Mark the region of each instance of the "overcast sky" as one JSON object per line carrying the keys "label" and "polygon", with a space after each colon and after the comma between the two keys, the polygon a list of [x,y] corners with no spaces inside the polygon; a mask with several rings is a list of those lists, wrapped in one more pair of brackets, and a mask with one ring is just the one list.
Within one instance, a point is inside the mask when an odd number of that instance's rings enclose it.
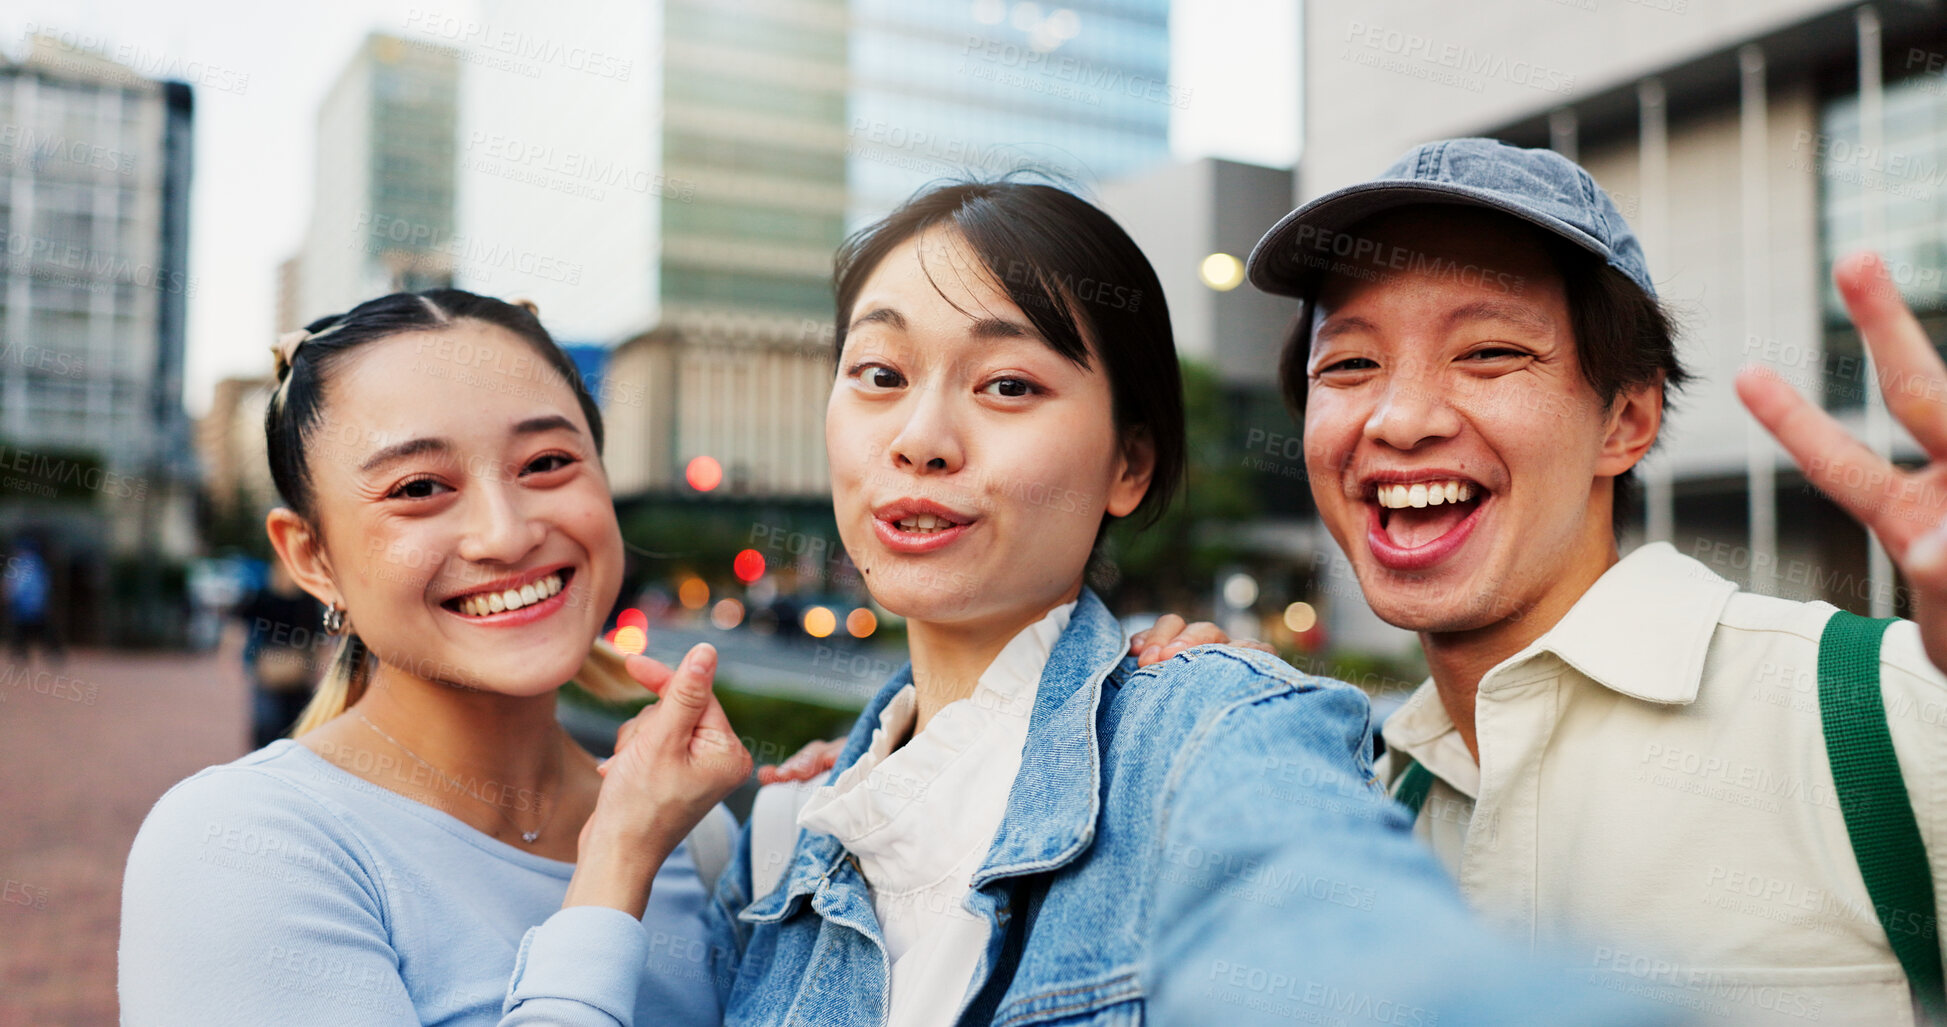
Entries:
{"label": "overcast sky", "polygon": [[[226,88],[197,88],[190,269],[195,284],[190,306],[186,404],[194,415],[205,409],[213,382],[228,375],[264,373],[273,324],[275,268],[298,244],[308,215],[314,114],[330,82],[369,30],[403,31],[410,12],[428,7],[465,17],[475,0],[334,0],[319,4],[227,0],[11,0],[0,14],[0,44],[16,59],[24,54],[26,36],[38,26],[73,35],[89,49],[134,55],[138,71],[161,63],[206,67],[205,80]],[[1171,147],[1180,160],[1211,155],[1284,166],[1296,159],[1298,140],[1297,0],[1178,0],[1173,13],[1172,85],[1193,91],[1190,104],[1173,112]]]}

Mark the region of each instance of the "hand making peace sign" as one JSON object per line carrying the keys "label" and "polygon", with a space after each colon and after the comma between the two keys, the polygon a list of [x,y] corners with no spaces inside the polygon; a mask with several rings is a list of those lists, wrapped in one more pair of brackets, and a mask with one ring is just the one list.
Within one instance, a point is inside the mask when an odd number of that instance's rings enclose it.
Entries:
{"label": "hand making peace sign", "polygon": [[1735,385],[1745,405],[1794,458],[1810,481],[1877,536],[1906,577],[1911,590],[1912,612],[1931,662],[1947,672],[1947,370],[1877,254],[1859,253],[1838,262],[1834,275],[1851,317],[1875,361],[1878,383],[1891,414],[1913,435],[1930,462],[1910,472],[1898,468],[1849,435],[1839,422],[1767,369],[1752,366],[1741,372]]}

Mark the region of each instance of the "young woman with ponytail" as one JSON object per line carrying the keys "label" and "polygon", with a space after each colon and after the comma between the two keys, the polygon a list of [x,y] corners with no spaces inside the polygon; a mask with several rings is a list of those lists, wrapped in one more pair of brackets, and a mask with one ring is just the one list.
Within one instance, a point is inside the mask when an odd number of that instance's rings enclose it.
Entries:
{"label": "young woman with ponytail", "polygon": [[[749,760],[708,688],[715,654],[700,645],[675,672],[636,657],[628,665],[595,640],[621,587],[622,544],[603,467],[601,415],[569,360],[528,309],[453,289],[383,297],[279,339],[276,387],[266,415],[267,457],[285,505],[266,519],[271,543],[297,583],[327,607],[324,628],[341,639],[326,680],[289,738],[185,780],[158,801],[136,838],[125,880],[119,985],[124,1023],[715,1024],[721,1021],[703,947],[705,886],[682,840],[749,771]],[[616,756],[601,766],[557,725],[554,693],[571,679],[600,694],[659,692],[664,699],[627,726]]]}

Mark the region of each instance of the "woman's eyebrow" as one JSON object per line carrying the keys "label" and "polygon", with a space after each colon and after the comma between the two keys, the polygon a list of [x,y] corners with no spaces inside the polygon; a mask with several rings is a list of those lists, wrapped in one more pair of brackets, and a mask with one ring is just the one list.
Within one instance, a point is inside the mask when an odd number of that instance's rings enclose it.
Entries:
{"label": "woman's eyebrow", "polygon": [[[452,448],[445,438],[431,437],[419,437],[384,447],[366,459],[359,468],[360,473],[369,474],[391,463],[428,452],[446,452]],[[581,430],[567,417],[551,414],[533,417],[518,422],[513,429],[513,435],[522,436],[564,430],[579,436]]]}
{"label": "woman's eyebrow", "polygon": [[1014,321],[998,318],[984,318],[974,321],[968,331],[973,337],[985,339],[1006,338],[1029,338],[1038,337],[1038,333],[1029,327]]}
{"label": "woman's eyebrow", "polygon": [[571,421],[562,415],[543,415],[526,419],[515,425],[513,431],[516,436],[536,434],[559,430],[565,430],[573,434],[580,435],[580,429]]}
{"label": "woman's eyebrow", "polygon": [[444,452],[451,448],[446,439],[430,437],[419,437],[384,447],[366,459],[359,468],[360,473],[369,474],[388,464],[426,452]]}
{"label": "woman's eyebrow", "polygon": [[855,319],[847,329],[848,333],[866,324],[884,324],[894,329],[904,331],[907,325],[904,317],[896,310],[885,307],[878,307]]}

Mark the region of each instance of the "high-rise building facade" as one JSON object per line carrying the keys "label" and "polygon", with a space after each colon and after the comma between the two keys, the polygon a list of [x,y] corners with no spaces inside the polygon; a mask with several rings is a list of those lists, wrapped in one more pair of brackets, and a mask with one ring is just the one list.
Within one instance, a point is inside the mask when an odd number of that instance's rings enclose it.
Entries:
{"label": "high-rise building facade", "polygon": [[193,103],[189,85],[147,79],[103,53],[54,36],[36,36],[19,64],[0,59],[0,538],[12,545],[29,538],[39,545],[52,573],[55,622],[72,640],[162,642],[180,637],[181,604],[166,585],[169,570],[196,554],[195,463],[189,422],[182,403],[186,307],[197,286],[187,261]]}
{"label": "high-rise building facade", "polygon": [[854,220],[875,218],[932,180],[968,177],[991,178],[1026,167],[1048,171],[1088,193],[1107,181],[1146,171],[1169,158],[1168,135],[1171,110],[1191,103],[1191,93],[1170,81],[1169,1],[1157,0],[1063,6],[984,0],[916,4],[891,0],[851,0],[850,39],[851,83],[846,127],[848,179]]}
{"label": "high-rise building facade", "polygon": [[195,548],[186,490],[194,472],[189,423],[182,405],[186,305],[196,286],[187,266],[192,94],[182,83],[148,81],[103,56],[37,36],[25,61],[0,65],[0,396],[0,533],[27,527],[72,533],[75,548],[185,555]]}
{"label": "high-rise building facade", "polygon": [[452,50],[422,41],[376,32],[366,39],[336,80],[319,109],[312,212],[295,269],[292,309],[300,324],[390,291],[424,289],[452,284],[451,251],[455,234],[456,140],[459,70]]}
{"label": "high-rise building facade", "polygon": [[708,455],[723,465],[725,490],[752,495],[816,496],[825,488],[822,403],[831,374],[832,256],[849,228],[881,214],[928,180],[1038,167],[1086,189],[1166,159],[1170,109],[1188,98],[1168,82],[1167,1],[1046,10],[981,2],[905,5],[866,0],[659,0],[568,0],[543,7],[489,0],[476,21],[417,11],[401,33],[415,47],[450,49],[460,66],[456,232],[445,243],[456,285],[534,301],[557,338],[617,346],[604,378],[612,479],[619,494],[679,492],[689,460]]}

